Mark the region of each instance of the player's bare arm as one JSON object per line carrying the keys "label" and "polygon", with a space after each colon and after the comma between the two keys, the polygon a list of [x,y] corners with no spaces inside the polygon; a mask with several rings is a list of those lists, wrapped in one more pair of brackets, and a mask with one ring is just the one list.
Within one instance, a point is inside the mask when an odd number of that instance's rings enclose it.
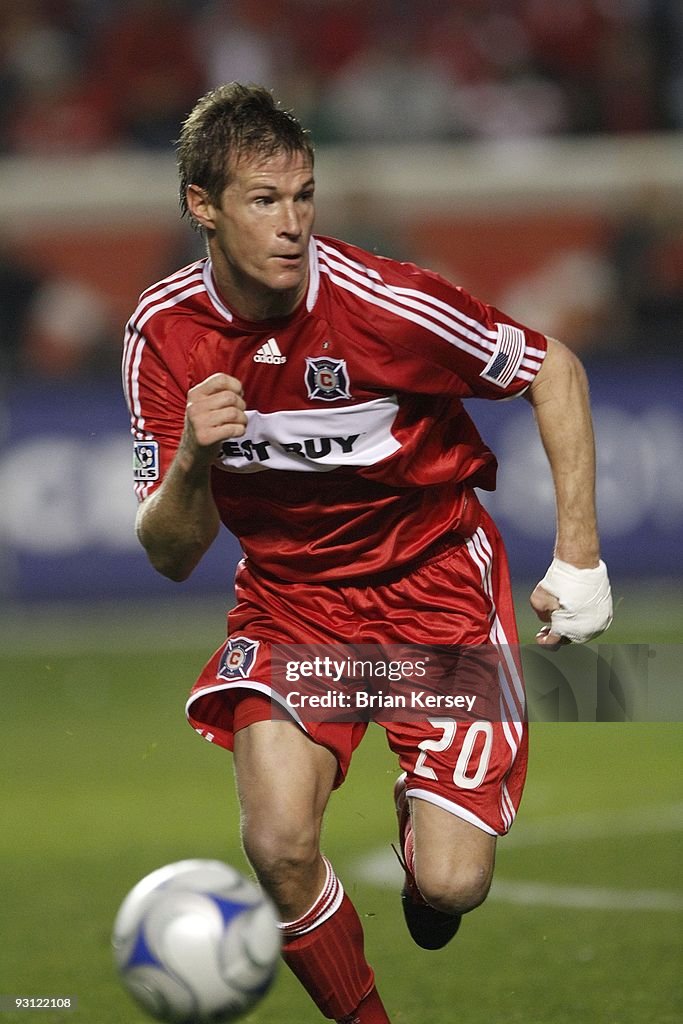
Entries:
{"label": "player's bare arm", "polygon": [[553,565],[531,595],[531,604],[542,622],[549,623],[536,637],[539,644],[554,647],[567,640],[582,642],[602,632],[611,622],[611,600],[605,567],[600,558],[595,497],[595,445],[586,374],[578,358],[558,341],[548,338],[548,351],[543,365],[526,395],[533,406],[540,435],[552,472],[556,501],[557,530]]}
{"label": "player's bare arm", "polygon": [[216,373],[188,391],[183,434],[176,455],[160,488],[140,505],[136,522],[137,534],[154,568],[171,579],[181,581],[188,577],[211,545],[219,530],[220,522],[210,485],[210,467],[219,454],[222,441],[243,435],[247,420],[240,381],[226,374]]}

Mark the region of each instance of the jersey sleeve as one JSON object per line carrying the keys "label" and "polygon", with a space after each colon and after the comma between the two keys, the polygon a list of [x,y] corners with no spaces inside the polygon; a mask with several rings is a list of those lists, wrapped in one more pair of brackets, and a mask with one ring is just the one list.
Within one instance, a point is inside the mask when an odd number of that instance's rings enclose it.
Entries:
{"label": "jersey sleeve", "polygon": [[135,493],[141,502],[161,484],[179,445],[184,425],[186,403],[186,392],[176,370],[168,366],[159,347],[152,336],[136,327],[132,319],[126,330],[122,370],[124,391],[130,413],[131,431],[133,439],[133,476]]}
{"label": "jersey sleeve", "polygon": [[496,400],[522,394],[529,386],[540,369],[547,350],[547,338],[541,333],[523,325],[492,306],[486,304],[435,274],[404,264],[407,286],[389,285],[401,302],[403,314],[396,342],[433,366],[437,373],[431,376],[436,391],[458,393],[459,397],[478,397]]}

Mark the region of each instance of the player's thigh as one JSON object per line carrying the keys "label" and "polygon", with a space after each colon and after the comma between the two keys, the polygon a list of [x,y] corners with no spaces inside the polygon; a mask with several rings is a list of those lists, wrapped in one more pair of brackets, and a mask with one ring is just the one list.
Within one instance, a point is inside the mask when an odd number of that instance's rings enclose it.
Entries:
{"label": "player's thigh", "polygon": [[337,774],[337,759],[328,748],[314,742],[292,721],[258,721],[236,733],[234,741],[234,764],[245,846],[262,858],[286,856],[293,860],[311,858],[317,851],[322,820]]}

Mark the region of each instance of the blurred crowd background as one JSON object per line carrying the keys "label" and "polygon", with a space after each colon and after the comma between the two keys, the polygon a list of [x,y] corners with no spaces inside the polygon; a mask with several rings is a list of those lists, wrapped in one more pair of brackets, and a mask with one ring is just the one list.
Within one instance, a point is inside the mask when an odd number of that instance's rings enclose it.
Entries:
{"label": "blurred crowd background", "polygon": [[310,126],[318,143],[361,139],[404,140],[406,136],[435,139],[683,129],[683,9],[678,0],[402,0],[123,0],[3,0],[0,33],[0,148],[6,152],[48,154],[126,146],[166,148],[196,97],[217,83],[234,79],[267,83]]}
{"label": "blurred crowd background", "polygon": [[[318,147],[343,144],[433,142],[461,145],[479,141],[675,135],[683,131],[683,4],[678,0],[361,0],[3,0],[0,9],[0,174],[3,159],[32,158],[42,166],[56,159],[119,152],[170,153],[180,125],[199,95],[221,82],[238,80],[265,83],[311,130]],[[603,230],[599,249],[572,250],[521,287],[482,297],[546,330],[569,328],[563,339],[592,358],[612,352],[680,351],[683,317],[683,199],[674,204],[648,191]],[[85,277],[58,272],[25,244],[17,248],[0,228],[0,370],[7,375],[109,375],[118,361],[122,322],[106,294]],[[386,239],[385,254],[413,260],[423,255],[399,230],[397,210],[394,231],[377,228],[378,248]],[[554,293],[583,296],[580,309],[543,321],[537,316]],[[367,208],[356,217],[359,242],[367,242]],[[188,239],[186,252],[172,252],[173,259],[196,256]],[[159,275],[174,268],[170,258],[159,267]]]}

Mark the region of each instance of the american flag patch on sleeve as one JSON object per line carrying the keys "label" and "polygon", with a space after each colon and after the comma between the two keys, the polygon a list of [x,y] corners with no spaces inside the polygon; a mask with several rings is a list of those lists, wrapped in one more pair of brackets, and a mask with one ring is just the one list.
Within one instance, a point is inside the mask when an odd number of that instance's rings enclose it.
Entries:
{"label": "american flag patch on sleeve", "polygon": [[525,335],[521,329],[504,323],[496,323],[497,338],[493,353],[480,376],[503,389],[509,385],[517,374],[523,359],[525,348]]}

